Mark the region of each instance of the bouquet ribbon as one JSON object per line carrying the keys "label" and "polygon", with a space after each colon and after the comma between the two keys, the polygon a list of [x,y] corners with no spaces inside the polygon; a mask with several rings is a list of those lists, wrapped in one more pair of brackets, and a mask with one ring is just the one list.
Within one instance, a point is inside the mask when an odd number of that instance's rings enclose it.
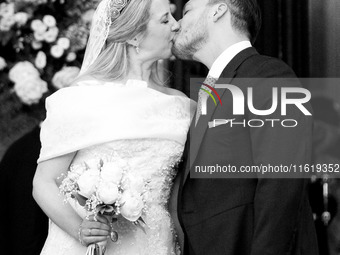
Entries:
{"label": "bouquet ribbon", "polygon": [[105,253],[107,241],[105,241],[98,243],[89,245],[87,249],[86,255],[104,255]]}

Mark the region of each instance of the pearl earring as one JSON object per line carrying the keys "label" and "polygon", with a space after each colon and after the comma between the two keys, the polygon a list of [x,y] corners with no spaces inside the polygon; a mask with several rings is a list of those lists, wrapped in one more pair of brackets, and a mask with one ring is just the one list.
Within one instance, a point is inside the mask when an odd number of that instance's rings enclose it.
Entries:
{"label": "pearl earring", "polygon": [[140,49],[139,46],[136,46],[135,48],[138,55],[140,53]]}

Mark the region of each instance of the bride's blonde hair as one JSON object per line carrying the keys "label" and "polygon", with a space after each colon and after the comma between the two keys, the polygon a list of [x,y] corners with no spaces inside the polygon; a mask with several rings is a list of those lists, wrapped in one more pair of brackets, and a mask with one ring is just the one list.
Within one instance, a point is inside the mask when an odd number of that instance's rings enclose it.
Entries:
{"label": "bride's blonde hair", "polygon": [[[129,45],[127,41],[132,39],[139,34],[144,34],[150,19],[150,9],[152,0],[130,0],[126,6],[121,12],[120,16],[112,22],[106,42],[101,52],[94,62],[83,74],[79,76],[76,80],[81,80],[86,78],[84,77],[91,77],[105,81],[111,81],[120,80],[125,78],[129,69],[128,49]],[[156,61],[152,67],[151,76],[151,80],[157,84],[162,84],[162,81],[159,75],[158,65]]]}

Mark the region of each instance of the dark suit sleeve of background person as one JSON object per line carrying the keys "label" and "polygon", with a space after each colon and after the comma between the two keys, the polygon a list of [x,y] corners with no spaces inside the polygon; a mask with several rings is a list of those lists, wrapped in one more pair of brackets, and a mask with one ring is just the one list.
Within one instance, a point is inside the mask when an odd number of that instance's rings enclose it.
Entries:
{"label": "dark suit sleeve of background person", "polygon": [[[315,232],[307,194],[307,187],[308,179],[285,179],[279,178],[267,179],[259,177],[254,200],[254,231],[251,251],[251,255],[265,255],[310,254],[303,249],[310,249],[317,252]],[[312,117],[307,117],[296,107],[292,105],[287,107],[287,116],[281,116],[281,112],[277,111],[271,116],[256,116],[248,112],[250,119],[295,119],[298,123],[297,127],[292,128],[284,127],[277,121],[274,127],[267,124],[260,128],[250,128],[254,164],[278,166],[302,165],[311,163],[312,137]],[[264,58],[259,68],[258,77],[274,78],[285,78],[294,77],[294,72],[280,60],[258,56]],[[272,104],[272,93],[271,86],[280,87],[293,86],[282,79],[278,79],[275,85],[265,82],[254,89],[254,102],[262,102],[257,109],[269,109]],[[310,105],[306,103],[305,107],[312,113]],[[280,109],[280,99],[277,107]]]}
{"label": "dark suit sleeve of background person", "polygon": [[33,199],[32,194],[32,183],[37,165],[36,161],[39,155],[41,146],[39,136],[40,130],[38,127],[33,130],[12,144],[5,154],[0,164],[0,183],[1,193],[3,198],[1,208],[0,247],[7,250],[6,254],[15,255],[35,255],[40,253],[46,239],[48,230],[48,219]]}

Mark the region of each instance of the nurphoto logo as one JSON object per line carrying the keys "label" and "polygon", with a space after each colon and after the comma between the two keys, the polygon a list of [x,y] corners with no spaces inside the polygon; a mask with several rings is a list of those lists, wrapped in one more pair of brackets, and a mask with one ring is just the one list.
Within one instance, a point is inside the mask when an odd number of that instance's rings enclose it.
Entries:
{"label": "nurphoto logo", "polygon": [[[223,107],[222,100],[216,89],[226,89],[232,96],[232,110],[233,116],[245,115],[245,106],[247,106],[250,113],[257,116],[268,116],[274,113],[280,107],[280,116],[287,116],[287,105],[293,105],[306,116],[312,116],[312,113],[303,105],[310,101],[311,97],[310,91],[301,87],[271,87],[271,106],[267,109],[256,109],[254,99],[254,89],[257,89],[256,86],[247,88],[247,95],[245,96],[242,90],[237,86],[230,84],[217,84],[213,87],[203,83],[208,89],[200,88],[208,95],[201,98],[201,115],[207,115],[207,101],[210,96],[216,107],[218,103],[212,93],[214,93]],[[262,118],[256,119],[244,119],[241,121],[236,122],[234,117],[230,119],[214,119],[208,123],[210,129],[211,128],[221,125],[228,125],[231,127],[238,125],[253,127],[261,127],[267,124],[271,125],[273,128],[278,122],[284,127],[295,127],[298,125],[298,121],[294,119],[266,119]],[[295,97],[291,98],[293,94]]]}

